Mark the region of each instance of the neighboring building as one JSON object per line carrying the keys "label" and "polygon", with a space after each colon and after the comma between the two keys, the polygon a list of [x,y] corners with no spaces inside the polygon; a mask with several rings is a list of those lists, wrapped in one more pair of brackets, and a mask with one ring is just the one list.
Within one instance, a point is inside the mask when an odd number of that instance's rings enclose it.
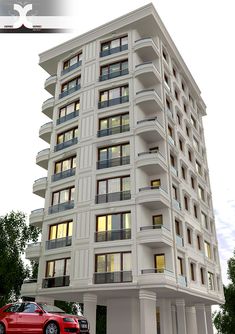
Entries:
{"label": "neighboring building", "polygon": [[45,84],[45,89],[54,96],[43,103],[42,112],[53,120],[40,128],[39,136],[51,146],[38,153],[36,159],[37,164],[48,171],[47,177],[34,182],[33,193],[45,198],[45,208],[31,212],[30,224],[42,228],[42,243],[27,247],[26,256],[31,259],[39,259],[38,281],[22,285],[22,294],[41,300],[51,301],[55,299],[83,302],[85,314],[91,323],[91,334],[95,334],[97,304],[107,306],[107,334],[174,334],[212,334],[211,305],[223,302],[223,293],[210,185],[202,120],[206,108],[197,85],[152,4],[150,4],[45,52],[40,55],[40,64],[50,75]]}

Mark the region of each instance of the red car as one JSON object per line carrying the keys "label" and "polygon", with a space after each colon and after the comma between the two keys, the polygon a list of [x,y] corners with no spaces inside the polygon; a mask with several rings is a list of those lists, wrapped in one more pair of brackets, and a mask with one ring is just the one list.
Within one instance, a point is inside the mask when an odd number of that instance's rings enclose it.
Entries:
{"label": "red car", "polygon": [[89,334],[89,325],[85,317],[66,314],[63,310],[55,306],[40,303],[30,302],[19,303],[9,304],[1,308],[0,309],[0,334],[16,333],[41,334],[66,334],[70,333],[83,334]]}

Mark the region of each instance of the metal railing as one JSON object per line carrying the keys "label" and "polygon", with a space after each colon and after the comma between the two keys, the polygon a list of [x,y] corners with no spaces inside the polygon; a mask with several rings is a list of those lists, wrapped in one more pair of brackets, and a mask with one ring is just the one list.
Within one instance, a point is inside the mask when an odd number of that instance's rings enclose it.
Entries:
{"label": "metal railing", "polygon": [[127,200],[131,199],[131,192],[129,191],[125,191],[121,192],[117,192],[104,194],[96,195],[96,204],[98,204],[110,202],[125,200]]}
{"label": "metal railing", "polygon": [[163,268],[158,269],[156,268],[152,268],[150,269],[145,269],[141,270],[141,274],[150,274],[154,273],[159,274],[165,274],[171,276],[175,275],[174,274],[171,270]]}
{"label": "metal railing", "polygon": [[76,117],[79,116],[79,111],[77,110],[74,111],[64,116],[57,119],[56,124],[58,125],[63,123]]}
{"label": "metal railing", "polygon": [[127,50],[128,48],[128,44],[124,44],[126,45],[123,45],[113,48],[106,50],[100,52],[100,57],[103,57],[116,53]]}
{"label": "metal railing", "polygon": [[34,185],[42,182],[46,182],[47,181],[47,177],[44,177],[40,178],[34,181]]}
{"label": "metal railing", "polygon": [[97,232],[95,232],[95,241],[97,242],[101,242],[118,240],[122,240],[131,239],[131,229],[122,229],[120,230],[112,230]]}
{"label": "metal railing", "polygon": [[82,61],[78,61],[78,62],[72,65],[66,69],[65,69],[61,71],[61,75],[66,75],[64,74],[68,73],[76,68],[80,67],[82,63]]}
{"label": "metal railing", "polygon": [[49,288],[58,287],[69,286],[70,282],[70,276],[61,276],[57,277],[54,277],[46,278],[42,280],[42,288]]}
{"label": "metal railing", "polygon": [[124,103],[129,101],[129,95],[125,95],[127,96],[122,96],[112,99],[103,101],[99,101],[98,104],[98,108],[101,109],[107,107],[113,106],[115,105]]}
{"label": "metal railing", "polygon": [[31,214],[43,214],[44,212],[44,208],[38,208],[40,209],[36,209],[32,211],[31,210]]}
{"label": "metal railing", "polygon": [[69,177],[74,176],[76,171],[76,168],[71,168],[73,169],[70,169],[57,173],[53,175],[52,176],[52,182],[53,182]]}
{"label": "metal railing", "polygon": [[182,275],[178,275],[178,283],[181,285],[186,287],[187,285],[187,278],[186,277]]}
{"label": "metal railing", "polygon": [[129,124],[124,124],[126,125],[117,126],[109,128],[98,130],[97,135],[97,137],[102,137],[111,135],[116,134],[117,134],[129,131],[130,129],[130,128]]}
{"label": "metal railing", "polygon": [[163,228],[163,224],[156,224],[154,225],[155,224],[147,226],[142,226],[140,227],[140,231],[148,230],[157,229],[162,229]]}
{"label": "metal railing", "polygon": [[130,271],[118,271],[116,272],[110,272],[98,273],[94,273],[94,283],[97,284],[117,283],[133,282],[132,281],[132,272]]}
{"label": "metal railing", "polygon": [[74,207],[74,201],[69,201],[67,202],[66,202],[55,205],[50,206],[48,212],[50,214],[56,213],[67,210],[75,208]]}
{"label": "metal railing", "polygon": [[147,155],[151,155],[156,154],[156,155],[161,157],[161,158],[165,159],[165,158],[162,153],[158,150],[155,150],[143,152],[138,153],[139,158],[141,156]]}
{"label": "metal railing", "polygon": [[184,247],[184,241],[182,236],[176,234],[176,244],[181,247]]}
{"label": "metal railing", "polygon": [[110,72],[106,74],[99,76],[99,81],[103,81],[115,78],[121,76],[129,74],[129,72],[128,68],[118,71],[112,72]]}
{"label": "metal railing", "polygon": [[97,162],[97,169],[100,169],[114,167],[129,164],[130,162],[130,156],[123,156],[121,157],[115,158],[107,160],[101,160]]}
{"label": "metal railing", "polygon": [[40,247],[41,246],[41,242],[37,242],[28,244],[27,245],[28,248]]}
{"label": "metal railing", "polygon": [[46,241],[46,249],[48,250],[64,247],[71,246],[72,244],[72,236],[66,236],[68,237],[60,238],[59,238],[51,240]]}
{"label": "metal railing", "polygon": [[56,145],[54,148],[55,153],[56,152],[63,149],[67,148],[78,143],[78,138],[76,137],[74,138],[72,138],[72,139],[61,143]]}
{"label": "metal railing", "polygon": [[59,99],[60,99],[73,93],[76,91],[80,90],[81,89],[81,85],[79,84],[65,91],[60,93],[59,95]]}

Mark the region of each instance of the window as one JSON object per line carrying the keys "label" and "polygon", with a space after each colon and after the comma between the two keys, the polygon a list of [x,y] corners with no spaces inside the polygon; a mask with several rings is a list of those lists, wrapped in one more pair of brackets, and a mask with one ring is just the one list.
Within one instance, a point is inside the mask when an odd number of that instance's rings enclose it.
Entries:
{"label": "window", "polygon": [[202,177],[202,167],[200,163],[196,160],[196,169],[199,175],[200,174]]}
{"label": "window", "polygon": [[168,126],[168,132],[169,138],[170,136],[173,140],[173,130],[171,126],[169,124]]}
{"label": "window", "polygon": [[99,120],[99,127],[98,136],[100,137],[110,135],[127,131],[129,131],[129,113],[125,113],[127,114],[116,115],[109,117],[103,118]]}
{"label": "window", "polygon": [[69,91],[69,90],[74,88],[78,86],[80,87],[81,81],[81,76],[79,76],[75,78],[63,84],[62,83],[61,93]]}
{"label": "window", "polygon": [[175,68],[173,66],[173,74],[176,79],[177,77],[177,73]]}
{"label": "window", "polygon": [[179,101],[179,94],[177,90],[175,88],[174,91],[174,95],[177,101]]}
{"label": "window", "polygon": [[193,138],[193,145],[195,149],[199,152],[200,148],[199,149],[199,144],[198,140],[194,137]]}
{"label": "window", "polygon": [[186,168],[183,166],[181,166],[181,174],[183,179],[186,180]]}
{"label": "window", "polygon": [[185,92],[185,86],[183,82],[181,82],[181,86],[183,91]]}
{"label": "window", "polygon": [[177,266],[178,274],[182,276],[183,276],[184,273],[183,268],[183,259],[181,257],[177,257]]}
{"label": "window", "polygon": [[61,118],[63,118],[63,120],[67,120],[72,118],[72,115],[78,115],[78,113],[80,109],[80,102],[78,99],[78,101],[71,103],[59,109],[59,118],[57,124],[63,123],[62,122]]}
{"label": "window", "polygon": [[198,186],[199,198],[204,201],[205,201],[205,197],[204,190],[201,186]]}
{"label": "window", "polygon": [[151,187],[154,188],[159,188],[161,186],[161,182],[160,179],[154,179],[156,180],[151,180]]}
{"label": "window", "polygon": [[54,174],[57,175],[72,169],[75,169],[76,167],[76,156],[74,156],[57,162],[55,164],[54,170]]}
{"label": "window", "polygon": [[126,144],[122,144],[98,149],[98,160],[99,160],[97,165],[98,169],[112,167],[128,164],[130,161],[130,147],[129,143],[124,143]]}
{"label": "window", "polygon": [[177,200],[178,196],[177,198],[177,188],[173,185],[172,185],[173,199]]}
{"label": "window", "polygon": [[177,116],[177,121],[180,126],[181,124],[181,116],[178,112],[176,116]]}
{"label": "window", "polygon": [[197,129],[197,123],[195,118],[191,115],[191,122],[195,129]]}
{"label": "window", "polygon": [[180,138],[179,140],[179,146],[181,151],[183,152],[183,142]]}
{"label": "window", "polygon": [[187,107],[185,103],[183,105],[184,111],[187,115]]}
{"label": "window", "polygon": [[201,266],[200,270],[201,284],[204,285],[205,285],[205,268],[204,270]]}
{"label": "window", "polygon": [[66,189],[65,189],[55,192],[52,193],[52,205],[55,205],[71,201],[75,200],[74,199],[74,197],[75,187],[71,187]]}
{"label": "window", "polygon": [[47,261],[46,266],[46,277],[57,277],[66,276],[70,275],[70,258],[66,258],[62,259],[55,260],[49,261]]}
{"label": "window", "polygon": [[188,203],[189,201],[187,196],[185,194],[184,199],[184,206],[185,210],[189,211],[189,207]]}
{"label": "window", "polygon": [[195,189],[195,179],[192,175],[191,177],[191,185],[192,189]]}
{"label": "window", "polygon": [[79,67],[79,62],[81,65],[82,57],[82,53],[78,53],[78,54],[69,59],[65,61],[64,60],[63,66],[63,70],[66,70],[70,68],[71,67],[76,67],[77,64]]}
{"label": "window", "polygon": [[166,103],[167,109],[171,111],[171,104],[168,98],[166,98]]}
{"label": "window", "polygon": [[197,218],[198,218],[198,209],[196,204],[195,203],[193,207],[194,211],[194,217]]}
{"label": "window", "polygon": [[123,75],[128,74],[128,60],[122,60],[124,61],[117,62],[110,64],[102,66],[100,70],[100,81],[102,81]]}
{"label": "window", "polygon": [[190,137],[190,131],[188,126],[186,124],[185,128],[187,136]]}
{"label": "window", "polygon": [[206,257],[210,259],[212,258],[211,250],[211,246],[209,242],[205,241],[204,242],[204,248]]}
{"label": "window", "polygon": [[65,131],[67,132],[63,132],[57,135],[57,145],[64,143],[78,137],[78,127]]}
{"label": "window", "polygon": [[175,225],[176,235],[180,236],[181,235],[180,230],[180,222],[177,220],[175,220]]}
{"label": "window", "polygon": [[129,100],[129,92],[128,85],[123,85],[125,86],[122,86],[114,88],[100,92],[99,99],[99,108],[102,108],[118,104],[126,102],[130,101]]}
{"label": "window", "polygon": [[112,40],[111,40],[101,43],[101,50],[100,55],[101,57],[105,56],[122,51],[127,50],[128,46],[128,36],[126,35]]}
{"label": "window", "polygon": [[191,150],[188,150],[188,157],[190,162],[192,162],[192,154]]}
{"label": "window", "polygon": [[164,273],[165,267],[165,254],[156,254],[155,257],[155,268],[157,273]]}
{"label": "window", "polygon": [[108,179],[100,180],[97,183],[97,204],[102,203],[130,199],[130,176],[123,176],[121,177],[112,178]]}
{"label": "window", "polygon": [[161,227],[163,224],[163,216],[161,215],[156,215],[152,217],[153,226],[156,227]]}
{"label": "window", "polygon": [[194,101],[191,95],[189,93],[189,101],[192,107],[194,107]]}
{"label": "window", "polygon": [[187,228],[187,238],[188,244],[192,244],[192,233],[191,229]]}
{"label": "window", "polygon": [[215,247],[213,247],[213,251],[214,261],[217,262],[217,248]]}
{"label": "window", "polygon": [[201,250],[201,238],[198,234],[197,236],[197,244],[198,250]]}
{"label": "window", "polygon": [[195,281],[195,264],[191,262],[190,265],[190,276],[192,281]]}
{"label": "window", "polygon": [[104,215],[97,216],[96,221],[96,241],[107,241],[125,239],[130,239],[131,235],[130,233],[131,227],[131,213],[129,212],[124,212],[122,213],[118,213],[114,214]]}
{"label": "window", "polygon": [[49,228],[49,240],[52,240],[61,238],[65,238],[71,236],[72,236],[73,223],[72,221],[68,221],[66,222],[60,223],[53,225],[52,224]]}
{"label": "window", "polygon": [[214,290],[214,274],[210,272],[208,272],[208,284],[209,290]]}
{"label": "window", "polygon": [[32,303],[26,303],[25,302],[23,311],[20,312],[25,313],[34,313],[36,309],[37,311],[38,307],[36,304]]}
{"label": "window", "polygon": [[168,76],[165,72],[164,75],[164,83],[167,89],[170,90],[170,81]]}
{"label": "window", "polygon": [[167,53],[164,49],[162,51],[162,55],[165,61],[168,62],[168,57]]}

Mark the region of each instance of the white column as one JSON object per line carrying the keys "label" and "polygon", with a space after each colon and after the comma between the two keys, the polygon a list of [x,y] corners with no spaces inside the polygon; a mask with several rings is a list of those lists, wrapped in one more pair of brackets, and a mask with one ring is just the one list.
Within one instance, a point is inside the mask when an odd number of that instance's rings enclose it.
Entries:
{"label": "white column", "polygon": [[35,301],[38,303],[43,303],[51,305],[54,305],[54,298],[52,298],[44,296],[36,296]]}
{"label": "white column", "polygon": [[160,315],[160,324],[161,334],[173,334],[172,321],[171,304],[171,300],[167,299],[159,299]]}
{"label": "white column", "polygon": [[205,308],[206,316],[207,328],[208,334],[212,334],[214,333],[213,329],[212,318],[211,310],[211,306],[206,306]]}
{"label": "white column", "polygon": [[206,317],[205,310],[205,306],[202,304],[197,304],[195,305],[196,313],[196,317],[198,330],[198,334],[208,334],[207,330]]}
{"label": "white column", "polygon": [[84,316],[88,319],[90,326],[90,334],[96,334],[96,312],[97,300],[97,296],[93,294],[88,294],[88,293],[83,295],[84,311]]}
{"label": "white column", "polygon": [[139,292],[140,308],[140,333],[143,334],[156,334],[157,327],[156,322],[156,293],[146,290],[140,290]]}
{"label": "white column", "polygon": [[178,334],[177,331],[177,327],[176,312],[176,308],[173,304],[172,307],[172,320],[173,334]]}
{"label": "white column", "polygon": [[178,299],[177,301],[176,299],[176,303],[177,319],[177,325],[178,333],[183,334],[187,334],[186,329],[186,324],[185,307],[185,303],[184,299]]}
{"label": "white column", "polygon": [[187,333],[194,334],[198,334],[197,329],[197,325],[196,314],[195,307],[187,307],[185,308],[186,316],[186,321]]}

